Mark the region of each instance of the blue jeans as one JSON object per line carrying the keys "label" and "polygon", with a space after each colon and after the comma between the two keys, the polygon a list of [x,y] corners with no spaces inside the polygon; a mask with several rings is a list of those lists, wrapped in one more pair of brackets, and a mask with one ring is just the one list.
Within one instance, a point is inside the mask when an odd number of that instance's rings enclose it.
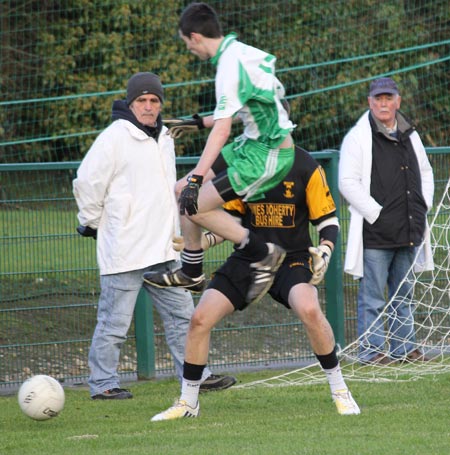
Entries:
{"label": "blue jeans", "polygon": [[[183,371],[184,351],[186,336],[194,307],[192,296],[189,292],[180,288],[167,288],[163,289],[145,285],[142,278],[143,273],[150,271],[166,271],[179,266],[175,261],[152,266],[144,269],[117,274],[100,276],[101,292],[98,304],[97,321],[89,353],[89,359],[90,376],[88,382],[90,389],[91,396],[101,393],[109,389],[120,387],[117,369],[119,364],[120,350],[127,338],[127,334],[132,320],[137,297],[143,285],[145,289],[149,294],[155,307],[159,313],[164,326],[166,341],[174,361],[177,377],[181,382]],[[206,367],[203,378],[207,377],[212,373]]]}
{"label": "blue jeans", "polygon": [[[414,309],[412,302],[413,289],[411,283],[404,282],[399,289],[400,282],[406,277],[415,257],[415,247],[403,247],[392,249],[364,249],[364,275],[360,282],[358,297],[358,337],[362,337],[360,341],[360,351],[359,356],[362,361],[370,360],[376,354],[386,350],[392,358],[402,358],[415,349]],[[385,296],[386,286],[388,303],[396,293],[395,299],[386,308],[386,300]],[[390,342],[386,343],[385,323],[386,323]],[[387,320],[383,317],[378,316],[386,309]]]}

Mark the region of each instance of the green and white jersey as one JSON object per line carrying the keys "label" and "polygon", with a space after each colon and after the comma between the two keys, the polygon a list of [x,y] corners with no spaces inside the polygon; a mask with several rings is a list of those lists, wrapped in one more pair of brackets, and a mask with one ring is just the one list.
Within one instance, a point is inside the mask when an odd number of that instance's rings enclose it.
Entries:
{"label": "green and white jersey", "polygon": [[216,98],[217,103],[214,113],[214,119],[228,118],[238,115],[244,123],[243,139],[252,139],[267,145],[271,148],[277,147],[295,126],[289,119],[287,114],[280,101],[284,96],[284,88],[275,75],[275,56],[236,40],[236,36],[233,32],[225,37],[216,55],[210,61],[218,66],[215,80]]}

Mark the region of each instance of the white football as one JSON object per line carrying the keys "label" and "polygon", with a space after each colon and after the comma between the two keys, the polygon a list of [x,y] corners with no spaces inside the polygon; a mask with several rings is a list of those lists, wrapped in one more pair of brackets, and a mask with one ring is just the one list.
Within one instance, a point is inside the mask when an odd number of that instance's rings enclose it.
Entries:
{"label": "white football", "polygon": [[36,420],[46,420],[57,416],[63,409],[65,401],[65,394],[63,388],[59,382],[52,377],[45,375],[36,375],[26,380],[21,386],[18,393],[18,400],[21,410],[29,417]]}

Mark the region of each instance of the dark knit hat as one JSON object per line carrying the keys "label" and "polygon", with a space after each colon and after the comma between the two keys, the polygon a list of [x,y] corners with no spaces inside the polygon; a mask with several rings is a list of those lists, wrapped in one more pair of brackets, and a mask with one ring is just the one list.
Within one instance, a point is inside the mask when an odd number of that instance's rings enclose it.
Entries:
{"label": "dark knit hat", "polygon": [[129,106],[137,97],[138,97],[144,94],[152,94],[157,95],[161,102],[165,101],[164,100],[164,94],[162,85],[158,76],[152,73],[148,72],[141,72],[135,74],[128,80],[126,101]]}
{"label": "dark knit hat", "polygon": [[375,80],[371,83],[369,92],[369,96],[373,97],[382,94],[390,94],[395,95],[399,94],[399,91],[397,85],[391,78],[386,77],[384,78],[380,78]]}

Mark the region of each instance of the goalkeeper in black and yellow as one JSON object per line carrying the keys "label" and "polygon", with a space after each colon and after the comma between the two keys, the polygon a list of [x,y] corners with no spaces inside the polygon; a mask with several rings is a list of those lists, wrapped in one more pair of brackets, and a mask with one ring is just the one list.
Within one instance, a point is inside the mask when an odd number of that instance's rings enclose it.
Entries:
{"label": "goalkeeper in black and yellow", "polygon": [[[339,231],[339,225],[334,201],[330,192],[323,169],[306,150],[296,147],[294,165],[288,174],[276,187],[266,192],[264,197],[251,202],[245,202],[239,199],[226,203],[223,208],[241,220],[242,225],[266,241],[278,244],[286,250],[287,254],[268,292],[274,300],[293,310],[303,324],[312,348],[328,380],[332,398],[340,415],[359,415],[360,410],[347,387],[340,368],[333,331],[320,306],[316,286],[324,277]],[[187,337],[181,394],[173,406],[153,417],[152,421],[168,420],[186,417],[197,417],[199,413],[199,389],[202,373],[208,360],[210,332],[223,318],[247,307],[246,295],[251,282],[251,263],[238,249],[227,260],[215,273],[207,289],[201,297],[192,317]],[[204,250],[222,241],[221,237],[208,232],[203,234],[202,243]],[[313,246],[309,231],[310,222],[317,229],[319,236],[319,246]],[[183,247],[183,238],[176,238],[174,242],[175,250]],[[213,169],[221,164],[215,162]]]}
{"label": "goalkeeper in black and yellow", "polygon": [[[240,42],[233,33],[224,36],[216,11],[205,3],[192,3],[184,9],[179,22],[179,33],[188,50],[202,60],[208,60],[217,67],[215,80],[216,106],[212,116],[203,119],[195,118],[179,126],[186,130],[206,127],[211,129],[199,160],[192,172],[177,183],[176,188],[181,217],[181,227],[185,240],[185,247],[181,255],[182,267],[178,271],[163,273],[148,273],[143,277],[148,284],[159,287],[182,287],[194,292],[200,292],[205,288],[206,281],[203,271],[203,251],[201,247],[201,233],[204,228],[234,243],[236,248],[251,261],[251,281],[246,298],[248,303],[260,300],[271,286],[274,274],[283,260],[286,251],[274,243],[265,242],[247,228],[240,225],[228,214],[221,209],[223,203],[239,197],[249,201],[259,199],[285,177],[292,165],[294,158],[294,145],[290,132],[296,127],[291,121],[281,101],[284,96],[284,88],[275,75],[275,56]],[[243,123],[243,133],[233,140],[229,141],[234,120]],[[223,158],[223,166],[212,171],[211,167],[220,154]]]}

